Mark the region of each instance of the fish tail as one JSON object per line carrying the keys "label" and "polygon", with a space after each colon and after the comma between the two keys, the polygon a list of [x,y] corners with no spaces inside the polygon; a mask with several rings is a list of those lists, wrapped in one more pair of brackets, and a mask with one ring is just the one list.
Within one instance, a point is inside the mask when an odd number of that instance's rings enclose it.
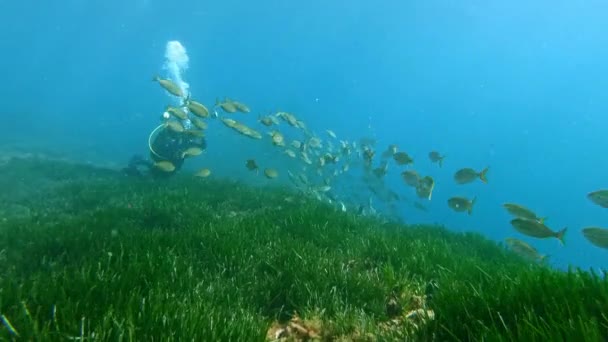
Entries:
{"label": "fish tail", "polygon": [[486,175],[489,169],[489,167],[484,168],[479,174],[479,177],[482,182],[487,184],[488,182]]}
{"label": "fish tail", "polygon": [[556,233],[556,238],[558,238],[561,244],[564,245],[565,245],[565,239],[564,241],[565,234],[567,230],[567,227],[564,227],[563,229]]}
{"label": "fish tail", "polygon": [[153,75],[152,81],[159,81],[160,79],[161,78],[157,75],[155,75],[154,77]]}
{"label": "fish tail", "polygon": [[438,163],[440,168],[442,167],[443,163],[443,161],[445,157],[443,157],[439,159]]}

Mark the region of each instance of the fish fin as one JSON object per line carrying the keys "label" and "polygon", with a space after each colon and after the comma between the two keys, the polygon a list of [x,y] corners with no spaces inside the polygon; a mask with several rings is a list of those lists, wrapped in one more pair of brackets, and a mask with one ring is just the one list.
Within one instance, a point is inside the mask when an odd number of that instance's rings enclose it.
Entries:
{"label": "fish fin", "polygon": [[444,158],[445,158],[445,156],[441,158],[440,158],[438,162],[440,168],[442,167]]}
{"label": "fish fin", "polygon": [[471,216],[473,209],[473,207],[475,203],[477,198],[475,196],[471,201],[471,203],[467,211],[469,216],[470,214]]}
{"label": "fish fin", "polygon": [[487,184],[488,182],[486,175],[489,169],[489,167],[484,168],[479,174],[479,177],[482,182]]}
{"label": "fish fin", "polygon": [[215,105],[214,105],[212,109],[213,109],[213,113],[215,118],[219,117],[218,108],[221,104],[221,103],[218,97],[216,97]]}
{"label": "fish fin", "polygon": [[544,224],[548,219],[548,217],[542,217],[544,218],[539,218],[538,221],[539,223]]}
{"label": "fish fin", "polygon": [[158,75],[154,75],[156,76],[153,76],[152,81],[154,81],[158,82],[160,79],[160,77]]}
{"label": "fish fin", "polygon": [[564,241],[565,234],[567,230],[567,227],[564,227],[563,229],[557,232],[555,237],[559,239],[559,240],[562,245],[565,245],[565,239]]}

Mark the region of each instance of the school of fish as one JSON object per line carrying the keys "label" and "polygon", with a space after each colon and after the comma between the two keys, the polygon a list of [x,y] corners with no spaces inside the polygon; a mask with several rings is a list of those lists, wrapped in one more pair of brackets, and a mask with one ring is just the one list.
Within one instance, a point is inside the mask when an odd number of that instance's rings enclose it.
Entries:
{"label": "school of fish", "polygon": [[[218,97],[210,112],[203,103],[194,100],[171,80],[154,77],[156,82],[171,95],[181,99],[181,107],[166,106],[163,117],[166,128],[178,133],[202,136],[209,125],[206,120],[218,118],[226,127],[243,136],[254,140],[267,141],[269,148],[277,149],[277,153],[299,162],[298,167],[287,170],[287,178],[296,190],[304,196],[311,197],[335,206],[342,211],[352,210],[363,215],[378,214],[372,205],[372,195],[384,202],[394,218],[400,217],[397,207],[398,202],[405,202],[418,210],[427,211],[426,207],[421,201],[431,201],[435,186],[434,177],[419,174],[413,167],[414,158],[394,144],[390,145],[382,153],[376,154],[376,139],[363,138],[358,141],[341,140],[335,132],[328,129],[321,135],[309,130],[304,122],[292,113],[281,111],[258,116],[257,123],[269,131],[263,134],[228,115],[238,113],[246,114],[251,112],[250,108],[242,102],[226,97],[221,101]],[[555,230],[546,225],[547,218],[537,215],[534,211],[516,203],[504,203],[503,207],[513,218],[510,223],[514,230],[529,237],[538,239],[555,238],[564,246],[567,227]],[[339,191],[334,191],[339,177],[350,178],[354,167],[361,168],[363,175],[362,179],[366,188],[356,192],[359,196],[348,202],[339,198]],[[464,185],[479,181],[488,185],[489,166],[482,168],[462,167],[453,174],[455,184]],[[409,200],[387,186],[384,179],[391,164],[400,169],[399,174],[404,187],[412,188],[418,200]],[[505,240],[507,246],[517,254],[534,261],[543,261],[546,257],[525,241],[510,237]],[[591,244],[608,250],[608,229],[595,226],[583,228],[581,233]],[[448,199],[447,206],[454,211],[472,215],[477,198],[454,196]],[[608,208],[608,189],[590,192],[587,196],[590,201],[604,208]],[[428,160],[443,169],[446,156],[438,151],[429,151]],[[278,168],[265,164],[262,175],[270,181],[281,177]],[[259,176],[260,167],[254,157],[244,161],[244,167]],[[163,161],[154,165],[162,171],[171,172],[176,168],[169,162]],[[183,152],[183,158],[199,156],[203,151],[198,148],[192,148]],[[196,172],[193,176],[205,178],[211,175],[211,169],[203,168]],[[285,199],[289,202],[295,200],[290,197]]]}

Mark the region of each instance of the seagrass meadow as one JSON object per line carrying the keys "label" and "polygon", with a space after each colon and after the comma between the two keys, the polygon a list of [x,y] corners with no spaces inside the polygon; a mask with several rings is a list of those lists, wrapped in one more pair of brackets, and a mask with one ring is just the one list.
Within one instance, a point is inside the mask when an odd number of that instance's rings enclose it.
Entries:
{"label": "seagrass meadow", "polygon": [[[448,228],[422,225],[408,226],[340,212],[313,199],[304,199],[285,188],[259,188],[225,180],[194,178],[186,174],[164,181],[136,180],[125,177],[119,171],[41,158],[13,158],[0,166],[0,290],[0,340],[68,341],[261,341],[278,340],[375,341],[602,341],[608,337],[608,281],[604,276],[575,268],[565,272],[527,261],[478,234],[449,232]],[[300,199],[284,201],[288,195]]]}

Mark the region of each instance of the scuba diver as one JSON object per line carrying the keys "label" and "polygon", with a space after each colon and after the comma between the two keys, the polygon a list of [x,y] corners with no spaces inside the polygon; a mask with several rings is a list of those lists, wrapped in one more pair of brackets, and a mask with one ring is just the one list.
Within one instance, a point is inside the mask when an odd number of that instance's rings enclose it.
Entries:
{"label": "scuba diver", "polygon": [[[202,150],[206,150],[206,140],[201,136],[190,135],[184,132],[177,132],[167,127],[166,122],[168,115],[163,115],[164,122],[153,130],[150,135],[148,141],[148,145],[150,153],[150,161],[139,155],[134,155],[130,160],[128,166],[122,170],[126,175],[131,176],[142,177],[146,175],[150,175],[154,178],[166,178],[178,172],[181,168],[186,157],[185,152],[188,148],[197,147]],[[155,164],[162,161],[169,161],[175,168],[169,171],[156,167]]]}

